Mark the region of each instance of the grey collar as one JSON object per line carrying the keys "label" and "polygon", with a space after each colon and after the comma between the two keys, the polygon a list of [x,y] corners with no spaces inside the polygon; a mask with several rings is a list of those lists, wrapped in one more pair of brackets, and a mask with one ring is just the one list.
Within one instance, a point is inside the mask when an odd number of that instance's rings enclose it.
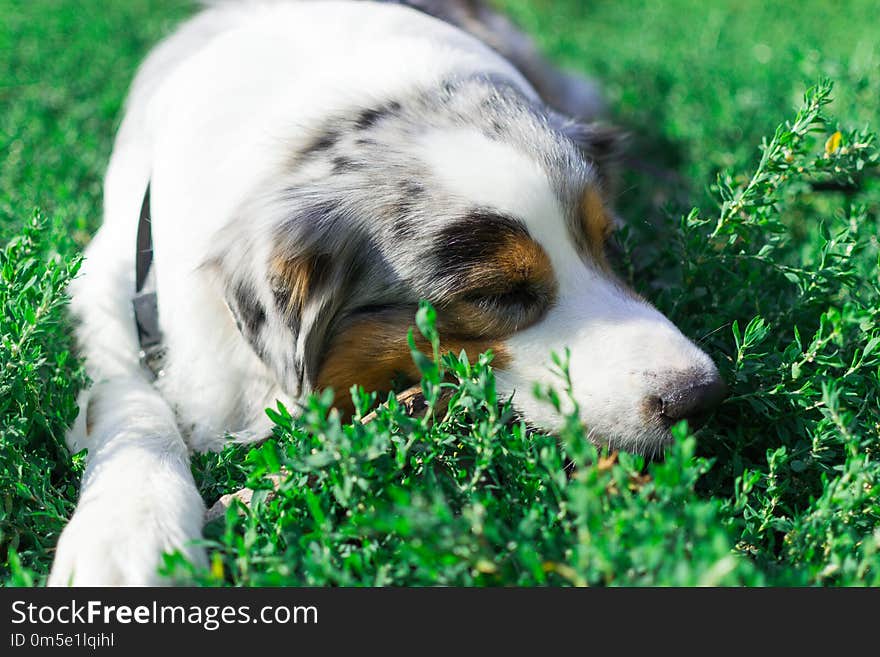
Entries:
{"label": "grey collar", "polygon": [[141,364],[154,381],[164,374],[161,366],[165,350],[162,344],[162,337],[159,325],[157,298],[155,287],[155,268],[153,264],[153,246],[151,226],[150,187],[148,182],[142,203],[138,226],[135,268],[136,272],[136,288],[132,302],[140,349],[139,356]]}

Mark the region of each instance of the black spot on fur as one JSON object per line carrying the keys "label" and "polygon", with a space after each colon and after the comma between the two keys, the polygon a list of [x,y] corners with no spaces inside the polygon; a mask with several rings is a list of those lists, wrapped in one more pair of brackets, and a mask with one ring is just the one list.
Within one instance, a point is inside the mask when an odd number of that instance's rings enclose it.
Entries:
{"label": "black spot on fur", "polygon": [[411,234],[413,225],[412,217],[415,201],[410,197],[402,197],[390,205],[387,210],[389,219],[391,220],[391,230],[396,237],[405,238]]}
{"label": "black spot on fur", "polygon": [[407,198],[415,200],[421,197],[425,192],[425,187],[420,182],[413,180],[404,180],[400,186],[401,193]]}
{"label": "black spot on fur", "polygon": [[303,151],[303,155],[312,155],[326,151],[333,147],[338,141],[340,137],[339,133],[335,130],[328,130],[317,138],[308,146]]}
{"label": "black spot on fur", "polygon": [[426,192],[426,188],[419,182],[411,179],[402,181],[399,185],[400,197],[387,209],[391,220],[391,231],[396,237],[407,238],[413,234],[413,213]]}
{"label": "black spot on fur", "polygon": [[316,293],[327,285],[331,278],[333,263],[333,259],[330,254],[323,253],[314,255],[311,261],[311,268],[312,274],[308,294],[312,295]]}
{"label": "black spot on fur", "polygon": [[364,130],[370,128],[389,115],[395,114],[400,111],[401,107],[400,103],[393,101],[383,106],[363,110],[354,123],[359,130]]}
{"label": "black spot on fur", "polygon": [[[283,314],[288,311],[288,307],[290,295],[289,289],[280,281],[276,280],[272,280],[271,283],[274,303],[277,309]],[[294,331],[298,331],[298,321],[295,327],[291,327]]]}
{"label": "black spot on fur", "polygon": [[273,298],[276,310],[283,319],[285,323],[288,327],[295,335],[299,332],[301,320],[301,315],[300,308],[291,303],[291,293],[289,288],[281,280],[273,279],[271,282]]}
{"label": "black spot on fur", "polygon": [[503,238],[513,235],[527,237],[528,233],[524,226],[512,218],[486,209],[479,208],[471,211],[461,219],[444,228],[435,241],[433,251],[433,262],[435,270],[439,276],[454,277],[463,269],[478,261],[490,258],[497,252],[503,242]]}
{"label": "black spot on fur", "polygon": [[364,168],[364,164],[353,160],[350,158],[342,156],[338,156],[333,159],[333,172],[336,174],[340,174],[357,170]]}
{"label": "black spot on fur", "polygon": [[255,290],[249,283],[240,282],[233,289],[229,305],[239,329],[256,349],[256,341],[262,328],[266,321],[266,312],[258,298]]}
{"label": "black spot on fur", "polygon": [[356,120],[355,124],[357,128],[363,130],[373,126],[381,118],[382,114],[381,109],[369,109],[363,111]]}
{"label": "black spot on fur", "polygon": [[300,357],[295,357],[294,367],[296,379],[298,383],[298,389],[303,390],[305,383],[305,366],[303,361]]}
{"label": "black spot on fur", "polygon": [[[280,227],[279,238],[284,239],[290,223],[301,223],[320,222],[323,218],[335,215],[340,212],[342,205],[340,201],[335,199],[329,199],[320,201],[308,205],[288,218]],[[286,195],[290,198],[297,198],[300,192],[299,188],[290,188]]]}

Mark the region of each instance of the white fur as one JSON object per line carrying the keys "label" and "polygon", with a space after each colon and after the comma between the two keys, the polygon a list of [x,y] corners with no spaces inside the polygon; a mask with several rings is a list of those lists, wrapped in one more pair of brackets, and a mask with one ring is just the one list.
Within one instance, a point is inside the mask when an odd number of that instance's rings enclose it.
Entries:
{"label": "white fur", "polygon": [[116,377],[94,385],[90,391],[89,412],[95,421],[88,438],[89,457],[76,512],[61,537],[48,585],[147,585],[157,583],[158,557],[164,552],[179,548],[197,563],[204,563],[204,553],[191,542],[200,533],[205,508],[189,471],[188,455],[171,409],[152,386],[140,379]]}

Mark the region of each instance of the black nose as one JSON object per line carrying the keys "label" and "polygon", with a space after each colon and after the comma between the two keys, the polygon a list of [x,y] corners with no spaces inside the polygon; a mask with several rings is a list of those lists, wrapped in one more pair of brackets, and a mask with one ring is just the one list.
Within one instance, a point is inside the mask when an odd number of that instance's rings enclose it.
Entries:
{"label": "black nose", "polygon": [[692,420],[699,419],[717,406],[726,397],[726,386],[716,371],[706,372],[696,372],[688,370],[667,377],[664,382],[660,394],[649,398],[648,405],[653,415],[659,415],[664,422],[670,425],[684,419]]}

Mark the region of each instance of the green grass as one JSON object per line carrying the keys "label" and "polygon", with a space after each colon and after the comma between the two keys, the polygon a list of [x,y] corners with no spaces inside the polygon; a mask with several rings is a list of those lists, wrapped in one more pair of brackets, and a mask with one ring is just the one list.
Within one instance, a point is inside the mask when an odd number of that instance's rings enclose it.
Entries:
{"label": "green grass", "polygon": [[[694,435],[677,426],[677,441],[660,464],[623,454],[614,463],[586,445],[581,427],[571,420],[557,437],[530,434],[496,398],[487,358],[471,365],[454,358],[421,360],[428,398],[438,393],[442,368],[458,382],[449,411],[429,422],[410,418],[392,404],[370,425],[342,425],[318,398],[297,421],[275,408],[276,436],[263,446],[195,457],[194,472],[208,502],[243,485],[267,488],[265,475],[284,468],[290,476],[275,496],[259,492],[252,510],[235,507],[205,530],[213,566],[198,573],[173,556],[164,567],[185,581],[212,584],[615,584],[880,585],[880,291],[878,287],[880,181],[872,129],[880,125],[880,44],[876,37],[876,3],[590,2],[575,0],[501,1],[557,61],[600,77],[616,122],[630,130],[636,170],[626,173],[618,205],[629,226],[621,235],[620,272],[712,355],[732,393],[708,425]],[[0,579],[9,585],[43,582],[57,537],[73,507],[83,455],[71,458],[63,447],[63,431],[76,415],[75,396],[84,379],[63,313],[63,285],[76,271],[77,255],[99,223],[101,180],[126,89],[136,65],[152,44],[192,10],[185,2],[128,0],[124,3],[0,0],[0,243],[8,244],[0,260]],[[419,328],[431,336],[430,311],[422,310]],[[833,103],[824,84],[802,96],[824,77],[833,80]]]}

